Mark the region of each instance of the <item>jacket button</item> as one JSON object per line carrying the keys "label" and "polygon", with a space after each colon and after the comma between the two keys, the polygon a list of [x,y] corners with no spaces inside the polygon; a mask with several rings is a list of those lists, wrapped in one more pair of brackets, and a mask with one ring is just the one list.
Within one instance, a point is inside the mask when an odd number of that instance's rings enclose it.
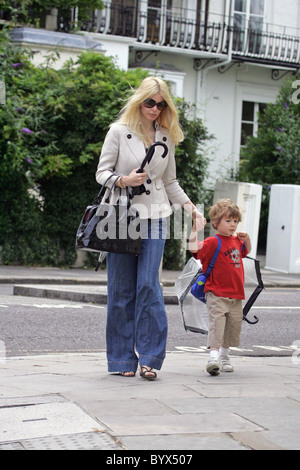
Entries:
{"label": "jacket button", "polygon": [[131,139],[132,137],[131,133],[130,135],[129,133],[127,136],[128,139]]}
{"label": "jacket button", "polygon": [[166,142],[167,140],[167,138],[165,137],[163,137],[163,141]]}
{"label": "jacket button", "polygon": [[147,179],[146,183],[149,184],[151,184],[152,180],[151,182],[151,179]]}
{"label": "jacket button", "polygon": [[149,195],[150,193],[150,191],[148,190],[146,190],[146,195]]}

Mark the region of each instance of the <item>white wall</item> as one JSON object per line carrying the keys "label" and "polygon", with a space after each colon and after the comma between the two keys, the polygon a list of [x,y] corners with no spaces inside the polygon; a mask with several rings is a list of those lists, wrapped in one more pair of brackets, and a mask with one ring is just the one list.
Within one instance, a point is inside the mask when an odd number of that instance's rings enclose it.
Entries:
{"label": "white wall", "polygon": [[235,66],[224,74],[219,73],[217,69],[210,71],[204,73],[203,83],[200,94],[200,99],[201,107],[205,110],[204,115],[205,123],[209,131],[215,135],[216,139],[210,146],[210,176],[208,182],[210,186],[214,185],[216,179],[220,180],[223,178],[228,177],[231,169],[236,170],[239,160],[241,130],[242,102],[247,101],[266,103],[275,102],[277,96],[282,82],[272,80],[271,75],[271,69],[250,65],[244,64],[239,67]]}
{"label": "white wall", "polygon": [[295,28],[300,28],[300,0],[266,0],[267,6],[266,22],[279,26],[276,28],[276,32],[283,32],[282,29],[286,27],[286,34],[296,35],[297,32],[292,30]]}

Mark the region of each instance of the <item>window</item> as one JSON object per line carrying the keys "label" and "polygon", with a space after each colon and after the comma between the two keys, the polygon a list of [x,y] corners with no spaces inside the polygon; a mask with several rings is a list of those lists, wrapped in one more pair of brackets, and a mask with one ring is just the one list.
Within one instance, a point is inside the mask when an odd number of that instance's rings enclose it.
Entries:
{"label": "window", "polygon": [[241,136],[240,144],[241,148],[245,146],[248,137],[256,136],[258,128],[258,113],[264,111],[266,104],[262,103],[258,103],[246,101],[243,101],[242,108]]}
{"label": "window", "polygon": [[233,46],[236,51],[243,51],[255,54],[259,54],[261,45],[261,40],[263,28],[265,7],[265,0],[235,0],[234,5],[234,31]]}
{"label": "window", "polygon": [[147,41],[152,43],[156,43],[159,42],[160,34],[160,27],[162,11],[161,10],[162,6],[161,4],[161,0],[149,0],[148,3],[148,10],[147,33]]}

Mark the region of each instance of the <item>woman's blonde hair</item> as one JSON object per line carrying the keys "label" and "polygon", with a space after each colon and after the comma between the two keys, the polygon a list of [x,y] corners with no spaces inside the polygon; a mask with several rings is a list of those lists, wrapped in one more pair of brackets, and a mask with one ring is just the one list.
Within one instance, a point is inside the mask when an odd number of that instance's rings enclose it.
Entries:
{"label": "woman's blonde hair", "polygon": [[220,200],[210,208],[210,212],[209,213],[212,225],[214,229],[216,229],[224,216],[230,218],[234,218],[241,222],[242,218],[241,212],[237,205],[233,203],[231,199],[224,198]]}
{"label": "woman's blonde hair", "polygon": [[138,88],[129,99],[123,109],[121,110],[119,118],[117,122],[125,125],[144,142],[145,140],[145,136],[143,132],[140,107],[144,101],[152,97],[156,94],[160,94],[166,102],[169,105],[161,111],[157,120],[158,124],[168,130],[169,134],[175,145],[184,140],[184,135],[179,123],[178,113],[171,96],[167,83],[163,80],[157,77],[146,77]]}

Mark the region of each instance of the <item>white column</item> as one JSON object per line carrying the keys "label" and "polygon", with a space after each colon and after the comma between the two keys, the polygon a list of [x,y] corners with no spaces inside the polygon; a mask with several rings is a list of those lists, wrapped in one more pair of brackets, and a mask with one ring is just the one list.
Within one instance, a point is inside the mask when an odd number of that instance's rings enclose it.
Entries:
{"label": "white column", "polygon": [[272,185],[271,189],[269,215],[267,239],[266,268],[267,269],[288,273],[300,274],[300,239],[299,235],[300,229],[300,185],[282,185]]}

